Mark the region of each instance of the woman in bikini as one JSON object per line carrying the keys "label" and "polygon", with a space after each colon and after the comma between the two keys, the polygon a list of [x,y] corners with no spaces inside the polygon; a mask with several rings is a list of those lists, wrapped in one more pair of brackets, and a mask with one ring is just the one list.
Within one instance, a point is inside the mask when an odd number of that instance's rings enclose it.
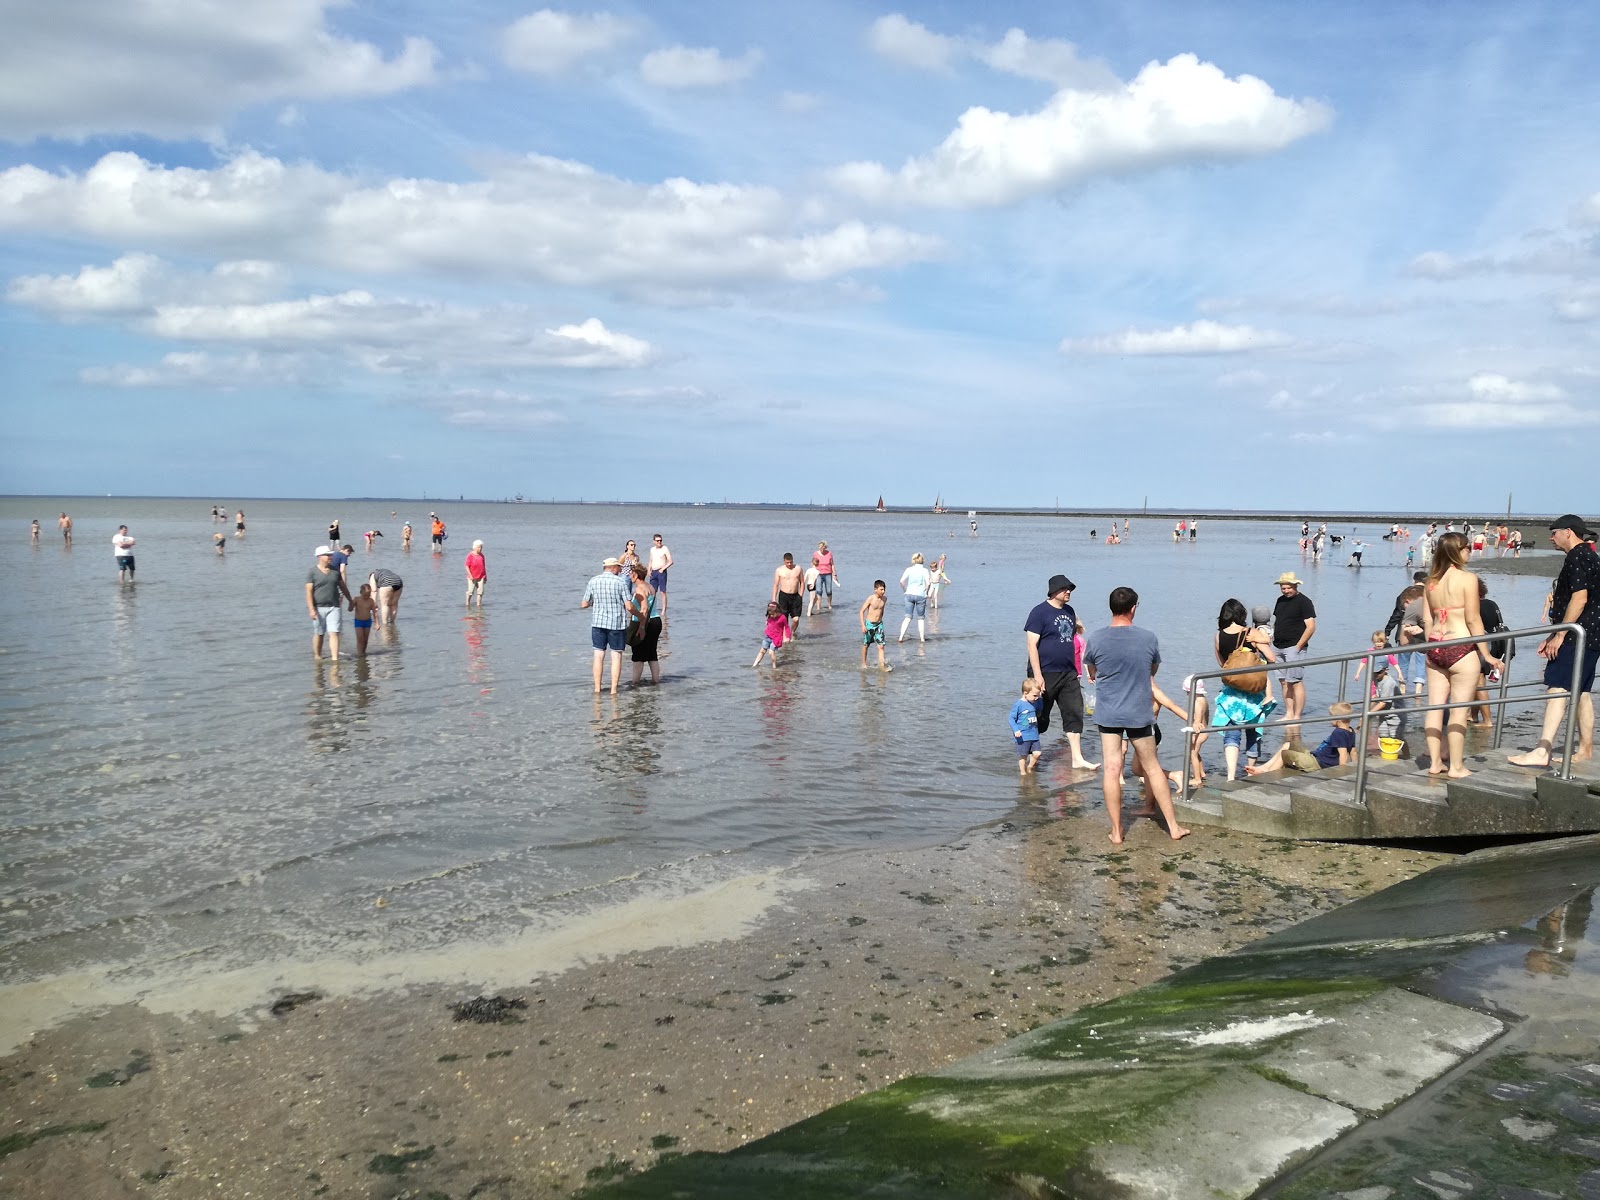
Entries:
{"label": "woman in bikini", "polygon": [[[1468,558],[1468,541],[1462,533],[1449,532],[1440,536],[1435,547],[1430,573],[1424,588],[1422,612],[1426,641],[1435,642],[1485,634],[1479,607],[1479,584],[1476,576],[1465,569]],[[1498,665],[1489,655],[1486,642],[1474,645],[1429,649],[1426,656],[1429,704],[1462,703],[1473,700],[1484,662]],[[1464,778],[1470,774],[1463,764],[1467,709],[1452,709],[1448,715],[1448,778]],[[1446,730],[1445,711],[1429,711],[1424,724],[1430,755],[1430,776],[1446,772],[1441,743]]]}

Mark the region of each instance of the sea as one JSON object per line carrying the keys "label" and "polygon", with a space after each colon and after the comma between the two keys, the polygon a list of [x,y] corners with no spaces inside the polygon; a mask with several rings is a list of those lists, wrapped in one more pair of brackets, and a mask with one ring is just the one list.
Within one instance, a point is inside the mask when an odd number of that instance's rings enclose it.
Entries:
{"label": "sea", "polygon": [[[1070,769],[1055,730],[1036,778],[1019,780],[1007,719],[1026,667],[1022,621],[1057,571],[1076,581],[1075,608],[1090,630],[1107,623],[1106,594],[1123,584],[1139,591],[1138,621],[1162,638],[1161,685],[1177,698],[1184,674],[1212,667],[1211,640],[1223,599],[1271,605],[1279,572],[1297,571],[1318,610],[1317,653],[1364,648],[1408,580],[1404,545],[1381,540],[1387,525],[1343,517],[1330,529],[1348,538],[1317,563],[1301,555],[1295,523],[1252,520],[1201,521],[1198,539],[1173,542],[1171,519],[1134,519],[1122,545],[1105,545],[1108,519],[1025,516],[947,514],[417,501],[221,500],[228,520],[214,524],[208,499],[0,499],[0,757],[0,995],[111,1000],[213,979],[293,980],[306,964],[366,964],[389,982],[422,982],[429,963],[470,961],[471,947],[569,933],[599,912],[663,911],[675,900],[824,855],[945,843],[977,827],[1100,805],[1096,778]],[[584,583],[631,538],[644,548],[658,531],[672,551],[662,683],[594,697]],[[313,661],[303,591],[313,552],[335,517],[354,546],[352,583],[382,565],[405,579],[400,617],[357,659],[348,621],[341,662]],[[898,579],[914,552],[945,561],[950,582],[921,642],[889,643],[891,673],[860,669],[857,610],[876,577],[889,582],[891,639],[902,615]],[[774,570],[786,550],[804,564],[821,539],[836,552],[836,611],[806,620],[777,667],[754,667]],[[1538,623],[1546,579],[1485,574],[1511,625]],[[483,539],[490,576],[483,610],[465,608],[463,559],[473,539]],[[110,539],[121,522],[136,540],[136,583],[119,585]],[[1311,674],[1310,707],[1336,699],[1338,670]],[[442,554],[429,550],[430,510],[449,527]],[[1349,538],[1369,542],[1361,568],[1346,566]],[[76,524],[70,548],[55,530],[62,509]],[[408,519],[417,533],[408,553],[399,534]],[[1170,736],[1164,754],[1176,766],[1181,738]],[[232,514],[243,507],[247,531],[235,537]]]}

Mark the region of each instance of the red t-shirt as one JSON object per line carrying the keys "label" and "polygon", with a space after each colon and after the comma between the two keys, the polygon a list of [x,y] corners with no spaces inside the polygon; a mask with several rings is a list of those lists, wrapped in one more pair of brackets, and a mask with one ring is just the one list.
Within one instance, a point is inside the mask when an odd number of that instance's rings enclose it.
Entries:
{"label": "red t-shirt", "polygon": [[468,575],[474,581],[486,579],[486,563],[483,554],[474,552],[466,556],[465,564]]}

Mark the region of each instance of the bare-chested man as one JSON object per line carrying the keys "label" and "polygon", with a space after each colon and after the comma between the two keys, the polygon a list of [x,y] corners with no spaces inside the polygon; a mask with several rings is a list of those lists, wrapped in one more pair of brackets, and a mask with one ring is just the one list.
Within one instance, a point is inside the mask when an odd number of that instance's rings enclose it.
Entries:
{"label": "bare-chested man", "polygon": [[771,599],[789,622],[791,634],[796,633],[803,608],[804,580],[803,571],[796,565],[792,553],[784,553],[782,565],[775,569]]}
{"label": "bare-chested man", "polygon": [[58,518],[58,527],[62,534],[64,540],[64,544],[70,546],[72,541],[72,530],[73,526],[72,519],[63,511]]}

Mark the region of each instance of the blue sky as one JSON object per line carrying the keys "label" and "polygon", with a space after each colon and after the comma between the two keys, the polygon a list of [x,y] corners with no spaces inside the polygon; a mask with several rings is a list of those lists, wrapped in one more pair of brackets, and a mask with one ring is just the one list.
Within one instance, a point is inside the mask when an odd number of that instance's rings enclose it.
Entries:
{"label": "blue sky", "polygon": [[1459,509],[1594,510],[1600,378],[1600,5],[1168,3],[924,5],[666,3],[547,9],[502,4],[299,0],[65,0],[13,10],[0,60],[0,330],[8,437],[0,451],[0,491],[221,496],[440,495],[794,501],[1119,506]]}

